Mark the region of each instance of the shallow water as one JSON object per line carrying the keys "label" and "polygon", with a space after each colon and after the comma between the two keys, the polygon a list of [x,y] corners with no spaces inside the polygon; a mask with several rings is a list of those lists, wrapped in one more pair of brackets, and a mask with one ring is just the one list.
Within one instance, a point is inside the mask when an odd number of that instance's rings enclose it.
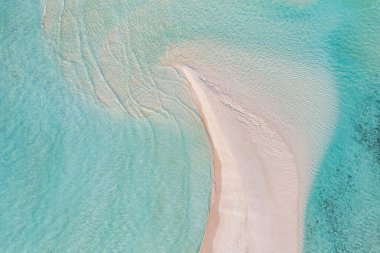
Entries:
{"label": "shallow water", "polygon": [[379,1],[351,1],[336,6],[338,13],[342,13],[342,24],[329,36],[328,45],[331,66],[331,70],[336,77],[340,98],[340,111],[338,124],[334,137],[321,165],[310,196],[309,205],[307,210],[305,244],[305,252],[380,252],[380,122],[380,53],[379,49],[380,37],[380,17],[379,13],[380,5]]}
{"label": "shallow water", "polygon": [[[192,110],[169,100],[161,102],[170,107],[166,112],[161,108],[161,115],[148,117],[131,115],[117,109],[107,108],[86,90],[79,91],[67,77],[55,60],[55,56],[45,46],[45,38],[40,26],[40,5],[34,1],[11,1],[1,8],[1,23],[0,118],[0,145],[2,153],[0,160],[0,252],[197,252],[202,238],[208,208],[211,178],[211,159],[199,118]],[[164,82],[159,79],[160,75],[166,77],[165,82],[169,82],[170,74],[162,70],[156,74],[157,83]],[[172,85],[178,85],[176,80],[171,80]],[[170,113],[175,109],[177,114]]]}
{"label": "shallow water", "polygon": [[[2,1],[0,12],[0,148],[0,252],[94,251],[143,252],[197,252],[201,244],[208,211],[211,182],[211,156],[203,128],[184,83],[172,69],[159,65],[165,61],[168,50],[188,42],[201,52],[209,49],[198,41],[211,41],[219,46],[264,57],[269,52],[327,70],[334,80],[334,87],[338,92],[339,115],[336,128],[319,164],[315,166],[316,176],[310,194],[305,221],[304,252],[380,252],[380,163],[379,136],[380,100],[379,1],[239,1],[228,3],[213,1],[95,1]],[[240,60],[238,66],[243,73],[252,73],[252,61]],[[236,67],[222,60],[216,65],[211,58],[203,61],[210,65]],[[306,123],[309,118],[301,118],[300,122]]]}

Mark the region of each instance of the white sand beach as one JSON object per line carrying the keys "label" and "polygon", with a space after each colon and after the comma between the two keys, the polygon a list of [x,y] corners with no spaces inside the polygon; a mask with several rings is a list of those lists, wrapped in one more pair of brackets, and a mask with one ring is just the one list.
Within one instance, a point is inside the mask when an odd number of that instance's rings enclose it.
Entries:
{"label": "white sand beach", "polygon": [[197,101],[198,107],[202,112],[204,122],[213,145],[215,158],[219,158],[220,168],[215,168],[215,178],[219,178],[220,187],[215,188],[212,210],[209,220],[217,219],[213,223],[208,225],[202,252],[297,252],[297,216],[298,182],[297,172],[294,158],[280,136],[266,124],[264,120],[257,116],[251,114],[229,100],[228,96],[220,94],[211,85],[206,83],[194,70],[186,66],[178,68],[191,85],[194,97]]}
{"label": "white sand beach", "polygon": [[[165,63],[175,68],[178,72],[188,82],[193,99],[201,116],[213,148],[214,164],[214,186],[210,213],[201,252],[207,253],[214,252],[299,252],[302,246],[304,212],[308,191],[314,172],[335,122],[334,117],[336,110],[333,93],[320,99],[328,117],[315,114],[310,116],[310,133],[304,123],[281,121],[280,117],[270,117],[270,113],[289,112],[287,116],[292,120],[309,109],[310,104],[304,103],[305,108],[300,107],[298,112],[288,106],[289,100],[284,99],[281,106],[270,101],[271,97],[263,97],[264,92],[256,92],[257,100],[267,100],[265,111],[255,107],[255,103],[245,103],[244,95],[238,95],[232,87],[238,83],[227,82],[240,77],[226,75],[223,80],[223,73],[206,66],[207,53],[203,52],[202,57],[195,59],[197,53],[185,54],[188,47],[183,49],[176,49],[174,58]],[[318,122],[325,125],[321,132],[313,122]],[[285,85],[289,85],[289,90],[300,84],[294,83],[287,83],[285,78]],[[308,75],[301,78],[314,80],[315,76]],[[309,94],[307,89],[304,96],[309,102]],[[237,90],[244,91],[244,86],[239,86]],[[247,95],[256,93],[247,89]],[[295,98],[292,104],[301,102]],[[309,87],[316,88],[312,81]],[[282,94],[275,94],[280,99]],[[262,78],[256,76],[256,81]]]}

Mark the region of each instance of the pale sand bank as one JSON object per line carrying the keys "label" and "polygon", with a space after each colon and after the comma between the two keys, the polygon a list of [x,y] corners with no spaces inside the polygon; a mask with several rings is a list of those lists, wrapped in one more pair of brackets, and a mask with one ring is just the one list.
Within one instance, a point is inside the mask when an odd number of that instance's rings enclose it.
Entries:
{"label": "pale sand bank", "polygon": [[214,202],[210,215],[202,251],[207,252],[300,252],[302,247],[304,214],[307,197],[314,174],[323,156],[336,123],[337,107],[337,96],[333,79],[326,68],[321,67],[322,59],[318,59],[318,65],[312,60],[291,58],[264,51],[253,54],[208,41],[190,41],[169,49],[162,61],[164,65],[173,66],[190,84],[193,98],[197,103],[214,148],[214,155],[220,157],[220,179],[216,175],[215,186],[220,181],[220,187],[215,187]]}
{"label": "pale sand bank", "polygon": [[210,215],[204,242],[202,248],[202,252],[297,252],[297,218],[298,182],[296,166],[292,155],[286,144],[276,132],[261,118],[245,110],[231,100],[227,95],[220,93],[210,84],[206,85],[205,81],[193,70],[186,66],[176,67],[189,82],[198,107],[202,112],[206,127],[214,148],[214,156],[220,159],[220,168],[216,167],[215,172],[216,184],[213,203]]}

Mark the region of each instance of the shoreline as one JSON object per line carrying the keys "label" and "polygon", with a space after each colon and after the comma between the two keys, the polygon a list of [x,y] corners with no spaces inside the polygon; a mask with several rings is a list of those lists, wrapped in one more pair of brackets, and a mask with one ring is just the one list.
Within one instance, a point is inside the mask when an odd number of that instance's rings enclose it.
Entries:
{"label": "shoreline", "polygon": [[199,253],[205,253],[212,252],[212,246],[214,238],[219,221],[218,207],[219,205],[221,193],[220,186],[221,188],[221,175],[220,177],[221,164],[217,152],[214,147],[212,147],[213,157],[213,186],[210,201],[210,210],[209,210],[207,222],[204,235],[200,249]]}
{"label": "shoreline", "polygon": [[211,147],[212,155],[212,187],[211,191],[209,213],[208,212],[207,222],[202,242],[199,253],[205,253],[212,252],[212,244],[214,240],[214,236],[219,222],[219,218],[218,209],[220,201],[221,193],[221,184],[222,186],[221,177],[221,171],[222,167],[220,159],[217,150],[211,137],[207,119],[203,111],[201,103],[196,95],[192,90],[192,98],[195,105],[198,111],[207,136],[208,142]]}

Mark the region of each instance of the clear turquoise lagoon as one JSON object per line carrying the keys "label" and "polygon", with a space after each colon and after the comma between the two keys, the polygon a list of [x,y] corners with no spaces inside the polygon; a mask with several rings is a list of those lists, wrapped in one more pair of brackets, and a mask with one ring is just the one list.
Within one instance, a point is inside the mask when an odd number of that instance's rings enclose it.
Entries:
{"label": "clear turquoise lagoon", "polygon": [[202,124],[193,104],[183,89],[184,84],[173,71],[159,64],[168,47],[192,40],[206,40],[254,52],[264,49],[294,56],[327,68],[334,77],[339,97],[339,112],[337,125],[313,183],[308,201],[305,220],[304,253],[349,252],[380,252],[380,0],[293,1],[278,0],[266,1],[213,1],[83,0],[63,1],[0,0],[0,252],[179,252],[190,253],[199,251],[207,219],[212,181],[212,156]]}

